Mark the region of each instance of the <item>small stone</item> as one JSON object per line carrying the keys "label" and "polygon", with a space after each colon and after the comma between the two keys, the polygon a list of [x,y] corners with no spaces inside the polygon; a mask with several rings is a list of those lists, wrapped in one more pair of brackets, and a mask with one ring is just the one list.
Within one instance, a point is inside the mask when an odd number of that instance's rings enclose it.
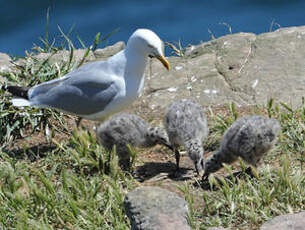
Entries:
{"label": "small stone", "polygon": [[304,230],[305,228],[305,211],[302,212],[294,214],[289,214],[278,216],[273,219],[268,221],[261,226],[260,230]]}
{"label": "small stone", "polygon": [[186,201],[174,193],[158,187],[146,186],[136,188],[134,191],[129,192],[126,197],[124,203],[127,214],[131,222],[131,229],[134,230],[189,230],[191,229],[188,223],[187,218],[189,211],[188,205]]}

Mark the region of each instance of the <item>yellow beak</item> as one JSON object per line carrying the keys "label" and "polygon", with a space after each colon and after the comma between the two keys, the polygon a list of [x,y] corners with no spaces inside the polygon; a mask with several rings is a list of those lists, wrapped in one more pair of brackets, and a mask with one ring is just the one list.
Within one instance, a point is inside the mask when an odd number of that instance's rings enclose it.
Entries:
{"label": "yellow beak", "polygon": [[171,69],[170,68],[170,64],[166,58],[162,55],[160,55],[155,57],[159,60],[160,60],[167,70]]}

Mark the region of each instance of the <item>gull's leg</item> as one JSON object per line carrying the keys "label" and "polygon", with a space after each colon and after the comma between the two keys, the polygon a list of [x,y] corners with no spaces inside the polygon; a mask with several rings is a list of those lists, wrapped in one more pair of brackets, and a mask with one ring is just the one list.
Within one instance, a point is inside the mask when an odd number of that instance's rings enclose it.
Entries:
{"label": "gull's leg", "polygon": [[195,170],[198,176],[200,174],[199,171],[197,163],[195,165]]}
{"label": "gull's leg", "polygon": [[252,169],[250,165],[249,168],[248,166],[245,170],[245,173],[251,175],[252,173]]}
{"label": "gull's leg", "polygon": [[[253,170],[257,169],[257,164],[252,165],[254,166],[249,166],[245,171],[246,174],[253,178],[253,177],[257,177],[255,175],[255,173],[253,173]],[[251,167],[255,167],[255,169],[253,168]]]}
{"label": "gull's leg", "polygon": [[121,169],[126,172],[131,170],[131,163],[130,154],[129,150],[126,145],[117,145],[116,152],[116,153],[118,157],[118,163]]}
{"label": "gull's leg", "polygon": [[121,169],[126,172],[130,171],[131,167],[130,160],[130,158],[126,158],[128,157],[124,158],[119,158],[119,159],[118,163]]}
{"label": "gull's leg", "polygon": [[179,168],[180,159],[180,155],[179,151],[175,148],[175,152],[176,166],[176,171],[179,171],[180,167]]}
{"label": "gull's leg", "polygon": [[79,128],[82,120],[82,117],[80,117],[76,120],[76,124],[77,128]]}
{"label": "gull's leg", "polygon": [[180,169],[179,165],[180,161],[180,155],[179,151],[175,148],[174,148],[176,163],[175,177],[179,177],[180,175]]}
{"label": "gull's leg", "polygon": [[202,177],[202,182],[207,181],[209,176],[209,175],[210,174],[205,172]]}

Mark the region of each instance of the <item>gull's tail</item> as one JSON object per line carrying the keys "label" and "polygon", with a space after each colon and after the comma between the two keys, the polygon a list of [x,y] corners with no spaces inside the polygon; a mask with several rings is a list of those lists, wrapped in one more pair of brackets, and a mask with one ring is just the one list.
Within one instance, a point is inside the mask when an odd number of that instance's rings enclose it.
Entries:
{"label": "gull's tail", "polygon": [[16,98],[13,98],[11,101],[14,106],[21,107],[26,106],[30,106],[31,104],[28,97],[28,91],[30,88],[31,87],[26,87],[12,86],[9,86],[5,87],[7,91],[11,93],[14,96],[16,96]]}

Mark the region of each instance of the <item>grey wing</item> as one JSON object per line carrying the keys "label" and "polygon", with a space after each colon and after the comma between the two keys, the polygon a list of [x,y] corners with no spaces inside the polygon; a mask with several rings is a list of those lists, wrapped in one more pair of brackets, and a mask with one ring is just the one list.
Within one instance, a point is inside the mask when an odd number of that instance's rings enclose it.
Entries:
{"label": "grey wing", "polygon": [[[56,81],[52,81],[44,83],[33,88],[30,98],[31,101],[38,105],[55,108],[70,113],[78,115],[90,115],[102,111],[112,100],[117,94],[117,88],[114,81],[112,80],[111,75],[97,70],[94,65],[89,65],[94,68],[83,68],[78,71],[72,72],[65,77]],[[91,63],[96,65],[102,63]]]}

